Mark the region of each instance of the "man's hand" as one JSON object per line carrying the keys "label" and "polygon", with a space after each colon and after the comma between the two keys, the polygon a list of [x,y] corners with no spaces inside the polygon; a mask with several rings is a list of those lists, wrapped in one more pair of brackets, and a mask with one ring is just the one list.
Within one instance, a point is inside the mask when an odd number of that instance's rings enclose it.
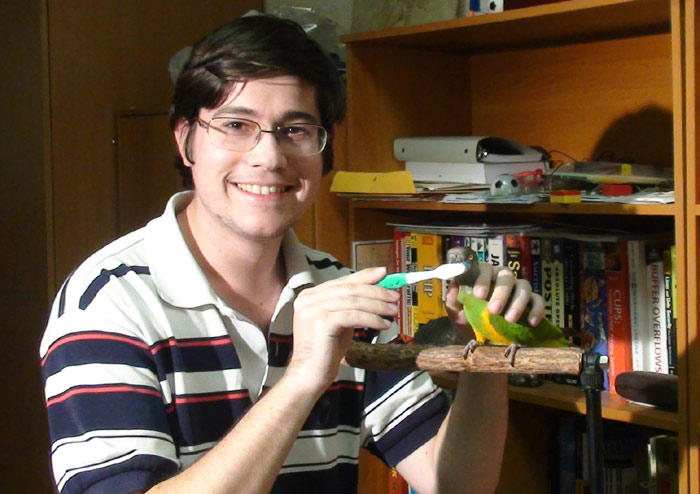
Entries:
{"label": "man's hand", "polygon": [[[540,295],[533,292],[530,283],[523,279],[516,279],[514,272],[504,266],[495,267],[488,263],[482,261],[479,265],[479,273],[473,286],[473,295],[485,301],[492,290],[488,305],[489,311],[493,314],[503,314],[505,319],[509,322],[516,322],[530,304],[528,321],[531,326],[536,326],[544,316],[544,300]],[[462,305],[457,299],[459,287],[453,280],[449,285],[446,297],[446,306],[448,314],[457,329],[469,336],[468,323],[465,316]]]}
{"label": "man's hand", "polygon": [[390,318],[396,317],[398,310],[399,292],[376,286],[386,273],[386,268],[370,268],[322,284],[302,291],[294,302],[294,340],[293,353],[288,367],[287,374],[298,378],[300,386],[307,386],[317,392],[321,392],[329,386],[337,374],[340,363],[352,341],[354,329],[359,327],[380,330],[388,329],[391,325]]}

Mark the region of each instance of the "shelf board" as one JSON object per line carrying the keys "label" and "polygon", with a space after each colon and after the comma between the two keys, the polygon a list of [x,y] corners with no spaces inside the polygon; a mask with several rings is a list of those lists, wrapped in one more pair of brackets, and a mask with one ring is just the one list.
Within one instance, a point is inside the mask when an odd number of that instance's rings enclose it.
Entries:
{"label": "shelf board", "polygon": [[[604,419],[656,428],[678,432],[678,414],[662,410],[655,407],[636,404],[620,396],[602,392],[601,397],[602,415]],[[578,386],[558,384],[545,380],[542,385],[533,388],[509,386],[509,398],[513,401],[541,406],[586,415],[586,395]],[[434,382],[439,386],[454,389],[456,385],[457,376],[453,373],[431,373]]]}
{"label": "shelf board", "polygon": [[433,201],[411,200],[384,200],[358,199],[352,198],[351,207],[365,209],[408,210],[421,211],[448,211],[512,213],[525,214],[562,214],[627,215],[672,216],[681,212],[678,204],[649,204],[637,205],[612,203],[588,203],[570,204],[548,203],[544,202],[532,204],[466,204],[444,203]]}
{"label": "shelf board", "polygon": [[505,11],[501,13],[459,18],[424,24],[390,28],[374,31],[348,34],[341,37],[343,43],[360,43],[365,41],[417,48],[463,51],[492,51],[513,48],[527,44],[531,46],[553,44],[557,45],[595,40],[670,32],[670,2],[666,0],[571,0],[555,3]]}
{"label": "shelf board", "polygon": [[[601,396],[602,414],[604,419],[612,420],[674,431],[678,432],[678,417],[676,413],[661,410],[655,407],[635,404],[622,397],[605,392]],[[509,396],[511,400],[543,406],[582,414],[586,414],[586,398],[584,392],[577,386],[556,384],[551,382],[544,382],[542,386],[535,388],[509,386]]]}

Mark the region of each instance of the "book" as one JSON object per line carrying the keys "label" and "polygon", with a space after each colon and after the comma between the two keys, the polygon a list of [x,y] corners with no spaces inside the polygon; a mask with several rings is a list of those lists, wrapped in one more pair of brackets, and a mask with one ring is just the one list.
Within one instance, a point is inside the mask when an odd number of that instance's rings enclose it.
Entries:
{"label": "book", "polygon": [[531,274],[531,284],[533,292],[542,295],[542,283],[541,260],[541,239],[538,237],[530,237]]}
{"label": "book", "polygon": [[564,273],[563,258],[563,239],[558,237],[541,237],[541,269],[542,295],[544,299],[545,307],[545,315],[552,323],[561,328],[565,326],[566,322],[564,316],[564,281],[563,277]]}
{"label": "book", "polygon": [[509,233],[504,235],[506,247],[506,266],[516,274],[516,277],[530,281],[532,277],[532,269],[530,247],[530,239],[526,235],[518,233]]}
{"label": "book", "polygon": [[[443,302],[442,291],[442,284],[440,280],[431,279],[421,282],[417,284],[417,294],[418,310],[417,317],[418,331],[420,326],[430,321],[447,315]],[[418,233],[416,236],[416,250],[417,254],[416,271],[429,271],[438,267],[442,262],[442,236],[437,234],[423,233]]]}
{"label": "book", "polygon": [[651,367],[647,361],[647,342],[648,306],[646,272],[645,241],[637,239],[629,239],[627,243],[629,273],[630,301],[630,321],[631,341],[632,369],[636,371],[648,371]]}
{"label": "book", "polygon": [[490,262],[488,251],[488,239],[485,237],[473,236],[469,238],[469,245],[472,250],[477,253],[477,257],[480,262]]}
{"label": "book", "polygon": [[665,303],[665,316],[667,340],[668,362],[668,374],[678,375],[678,357],[677,353],[676,320],[673,309],[673,300],[672,302],[673,292],[672,285],[674,281],[674,277],[672,274],[672,269],[671,248],[663,250],[664,283]]}
{"label": "book", "polygon": [[449,163],[406,161],[405,170],[410,172],[415,182],[440,182],[477,184],[490,185],[499,175],[506,174],[514,175],[518,173],[540,170],[544,173],[545,169],[544,161],[528,162],[486,163],[481,162],[469,163]]}
{"label": "book", "polygon": [[580,337],[578,336],[580,329],[580,293],[579,274],[580,270],[579,261],[579,248],[578,241],[566,238],[564,238],[563,249],[564,281],[564,307],[565,327],[572,331],[576,335],[569,338],[575,346],[580,346]]}
{"label": "book", "polygon": [[[408,232],[402,232],[394,229],[393,236],[393,267],[392,271],[395,273],[401,272],[405,272],[406,267],[405,250],[405,238]],[[398,326],[400,334],[405,334],[406,314],[405,315],[406,305],[406,297],[407,287],[402,287],[399,289],[400,297],[398,302],[399,310],[395,320]]]}
{"label": "book", "polygon": [[663,434],[650,437],[648,445],[649,487],[648,493],[659,494],[677,494],[679,491],[679,450],[677,437]]}
{"label": "book", "polygon": [[501,234],[495,234],[487,237],[486,245],[487,255],[485,261],[490,263],[494,266],[506,266],[506,254],[505,235]]}
{"label": "book", "polygon": [[387,494],[408,494],[408,490],[409,488],[407,483],[393,466],[388,469],[388,487]]}
{"label": "book", "polygon": [[622,240],[618,242],[605,242],[605,280],[607,295],[608,345],[608,354],[609,358],[608,373],[611,393],[616,393],[615,386],[616,379],[619,374],[632,370],[630,311],[629,269],[627,254],[627,241]]}
{"label": "book", "polygon": [[[406,287],[407,289],[407,294],[406,298],[407,308],[406,312],[407,316],[405,325],[406,329],[405,335],[411,339],[414,335],[418,326],[418,312],[417,285],[413,284]],[[415,272],[417,269],[417,233],[411,231],[406,238],[406,253],[407,257],[406,266],[406,272]]]}
{"label": "book", "polygon": [[647,338],[648,342],[647,353],[647,358],[650,366],[649,371],[659,373],[668,373],[668,347],[666,321],[666,309],[663,267],[663,246],[655,244],[647,244],[645,249],[646,257],[647,289],[647,295],[649,302],[647,324]]}
{"label": "book", "polygon": [[[580,281],[582,330],[581,335],[581,345],[584,350],[608,356],[607,331],[608,326],[607,315],[607,294],[605,274],[605,251],[601,242],[593,241],[581,241],[580,246],[580,254],[581,272]],[[606,372],[605,379],[605,389],[610,390],[608,377]]]}

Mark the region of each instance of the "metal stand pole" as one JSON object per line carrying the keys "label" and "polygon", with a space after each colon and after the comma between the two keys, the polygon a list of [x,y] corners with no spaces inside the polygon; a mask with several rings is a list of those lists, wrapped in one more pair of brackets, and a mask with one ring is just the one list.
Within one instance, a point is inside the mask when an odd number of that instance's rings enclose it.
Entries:
{"label": "metal stand pole", "polygon": [[589,462],[590,494],[604,494],[603,469],[602,411],[601,406],[601,392],[604,388],[604,367],[607,363],[607,357],[602,357],[597,353],[587,353],[582,356],[581,388],[586,394],[586,417],[588,437],[588,454]]}

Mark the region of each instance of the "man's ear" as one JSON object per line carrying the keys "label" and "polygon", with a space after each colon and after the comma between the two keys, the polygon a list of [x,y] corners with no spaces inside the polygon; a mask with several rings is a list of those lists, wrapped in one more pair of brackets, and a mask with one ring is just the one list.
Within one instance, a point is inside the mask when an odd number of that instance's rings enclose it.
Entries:
{"label": "man's ear", "polygon": [[179,154],[184,164],[189,167],[193,164],[188,157],[189,153],[187,148],[188,148],[190,140],[189,136],[192,130],[191,125],[184,119],[180,119],[173,130],[173,134],[175,139]]}

